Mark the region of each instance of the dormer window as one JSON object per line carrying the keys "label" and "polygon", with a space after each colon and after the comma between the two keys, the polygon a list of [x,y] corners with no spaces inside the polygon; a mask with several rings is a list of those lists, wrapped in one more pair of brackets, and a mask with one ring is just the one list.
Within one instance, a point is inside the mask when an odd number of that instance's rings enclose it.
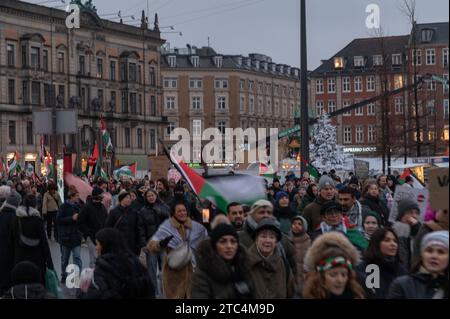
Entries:
{"label": "dormer window", "polygon": [[258,69],[259,69],[260,65],[260,61],[255,61],[255,68]]}
{"label": "dormer window", "polygon": [[433,29],[422,29],[421,32],[421,41],[424,42],[431,42],[433,37],[434,31]]}
{"label": "dormer window", "polygon": [[402,59],[401,54],[393,54],[392,57],[392,65],[394,66],[398,66],[402,64]]}
{"label": "dormer window", "polygon": [[240,66],[242,65],[242,57],[238,57],[237,59],[239,67]]}
{"label": "dormer window", "polygon": [[355,56],[354,59],[354,66],[357,67],[364,67],[364,57],[362,56]]}
{"label": "dormer window", "polygon": [[383,64],[383,56],[381,55],[374,55],[373,58],[373,66],[382,66]]}
{"label": "dormer window", "polygon": [[294,70],[294,74],[297,78],[299,74],[299,70],[297,69]]}
{"label": "dormer window", "polygon": [[337,69],[343,69],[344,67],[344,61],[343,57],[335,57],[334,60],[334,68]]}
{"label": "dormer window", "polygon": [[251,58],[247,59],[247,67],[249,67],[250,69],[251,65],[251,59],[249,59]]}
{"label": "dormer window", "polygon": [[222,61],[223,63],[222,56],[217,56],[215,57],[214,58],[214,63],[217,68],[221,68],[222,66]]}
{"label": "dormer window", "polygon": [[289,75],[291,74],[291,67],[287,67],[286,73]]}
{"label": "dormer window", "polygon": [[191,62],[194,68],[195,66],[195,68],[199,67],[199,56],[191,56]]}
{"label": "dormer window", "polygon": [[263,68],[266,72],[268,69],[268,63],[267,62],[263,62],[262,66],[263,64]]}
{"label": "dormer window", "polygon": [[281,73],[283,73],[284,68],[281,64],[279,67],[280,74]]}
{"label": "dormer window", "polygon": [[173,56],[168,56],[168,62],[170,67],[176,67],[176,56],[171,55]]}

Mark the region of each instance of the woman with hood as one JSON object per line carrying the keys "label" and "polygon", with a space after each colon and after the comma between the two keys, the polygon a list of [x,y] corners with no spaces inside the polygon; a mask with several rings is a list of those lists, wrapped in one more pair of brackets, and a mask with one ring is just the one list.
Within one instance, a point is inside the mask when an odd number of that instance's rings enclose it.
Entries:
{"label": "woman with hood", "polygon": [[209,239],[205,239],[199,246],[196,257],[197,263],[197,267],[192,278],[191,295],[191,299],[247,299],[252,297],[251,288],[251,283],[248,270],[245,263],[246,257],[245,249],[239,245],[239,238],[237,232],[233,226],[225,223],[221,223],[212,229]]}
{"label": "woman with hood", "polygon": [[280,228],[281,232],[287,235],[290,231],[291,225],[291,219],[296,215],[296,211],[291,205],[288,193],[283,191],[279,191],[276,195],[276,203],[274,209],[274,215],[280,223]]}
{"label": "woman with hood", "polygon": [[382,226],[389,226],[389,212],[387,206],[380,199],[380,190],[378,185],[375,180],[371,180],[366,183],[363,190],[361,203],[364,209],[367,209],[376,212],[380,217]]}
{"label": "woman with hood", "polygon": [[322,235],[314,241],[306,255],[305,262],[305,269],[307,272],[302,296],[306,299],[365,299],[364,291],[358,282],[356,274],[353,269],[355,265],[359,263],[360,259],[359,253],[356,249],[344,235],[338,232],[331,232]]}
{"label": "woman with hood", "polygon": [[[363,260],[357,267],[360,278],[360,282],[366,292],[366,297],[373,299],[385,299],[391,284],[397,277],[402,276],[406,274],[406,270],[402,265],[400,261],[399,246],[399,241],[397,236],[391,228],[379,228],[372,236],[368,248],[364,254]],[[379,272],[379,286],[376,288],[368,288],[366,284],[366,277],[371,274],[367,267],[373,265],[378,266]]]}
{"label": "woman with hood", "polygon": [[307,188],[306,193],[302,200],[301,204],[299,205],[298,209],[302,214],[304,209],[304,208],[315,200],[317,196],[318,190],[318,189],[317,185],[313,184],[310,184]]}
{"label": "woman with hood", "polygon": [[304,259],[308,250],[311,245],[311,239],[307,233],[308,227],[307,221],[301,216],[296,216],[292,218],[291,230],[289,238],[291,240],[295,247],[296,252],[295,256],[296,266],[297,269],[295,279],[299,295],[301,295],[303,289],[304,277]]}

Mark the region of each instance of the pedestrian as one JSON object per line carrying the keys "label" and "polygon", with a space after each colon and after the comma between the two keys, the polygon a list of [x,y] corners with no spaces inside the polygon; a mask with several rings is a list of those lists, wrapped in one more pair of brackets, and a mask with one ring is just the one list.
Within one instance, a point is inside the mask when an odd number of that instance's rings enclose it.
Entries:
{"label": "pedestrian", "polygon": [[243,206],[239,203],[235,202],[233,202],[227,205],[227,216],[230,222],[234,228],[238,231],[242,230],[244,223],[244,210]]}
{"label": "pedestrian", "polygon": [[95,264],[95,257],[96,259],[95,250],[96,240],[95,235],[98,231],[104,227],[106,222],[107,216],[107,211],[105,207],[102,202],[103,200],[103,189],[99,187],[96,187],[92,189],[91,198],[81,210],[78,220],[78,225],[80,230],[83,234],[84,238],[86,238],[89,254],[89,267],[93,268]]}
{"label": "pedestrian", "polygon": [[56,216],[59,209],[62,203],[58,193],[56,192],[57,188],[56,184],[50,183],[47,191],[44,195],[42,205],[42,215],[46,222],[47,236],[50,241],[51,237],[53,228],[54,239],[57,240],[57,229]]}
{"label": "pedestrian", "polygon": [[4,296],[0,299],[55,299],[55,297],[47,291],[45,286],[41,282],[41,276],[40,269],[33,263],[29,261],[23,261],[17,264],[16,264],[11,273],[12,285],[13,285],[10,290],[6,292]]}
{"label": "pedestrian", "polygon": [[318,227],[321,222],[321,208],[324,203],[334,200],[335,196],[335,189],[333,180],[325,175],[320,178],[318,187],[319,191],[318,195],[313,202],[306,206],[303,211],[303,215],[308,222],[310,235],[312,235],[312,232]]}
{"label": "pedestrian", "polygon": [[288,193],[284,192],[285,191],[281,191],[276,194],[276,202],[274,208],[274,215],[280,223],[280,229],[283,234],[289,234],[291,226],[291,219],[296,215],[296,211],[291,205],[290,199]]}
{"label": "pedestrian", "polygon": [[254,297],[257,299],[286,299],[293,298],[296,291],[294,274],[287,260],[277,248],[277,243],[282,239],[282,234],[276,222],[273,218],[264,218],[258,225],[254,233],[255,242],[248,250],[247,264],[250,272],[250,276],[254,286]]}
{"label": "pedestrian", "polygon": [[122,233],[128,247],[137,256],[139,256],[141,251],[141,244],[139,234],[142,232],[138,229],[140,228],[138,214],[135,210],[131,209],[131,204],[132,202],[130,193],[124,190],[118,195],[119,204],[113,209],[112,209],[107,218],[105,223],[105,227],[110,227],[114,228],[118,230]]}
{"label": "pedestrian", "polygon": [[369,241],[371,240],[371,237],[376,230],[380,228],[381,221],[379,215],[376,213],[371,211],[367,211],[363,216],[363,232],[362,232],[365,238]]}
{"label": "pedestrian", "polygon": [[421,255],[417,263],[413,267],[410,274],[397,278],[391,285],[388,295],[388,299],[449,299],[448,287],[449,269],[448,270],[449,256],[449,231],[436,231],[428,234],[423,238],[420,247]]}
{"label": "pedestrian", "polygon": [[199,223],[192,220],[188,215],[186,205],[182,202],[171,207],[171,217],[162,223],[147,245],[148,249],[154,253],[158,253],[163,249],[166,253],[162,273],[162,279],[163,291],[165,298],[172,299],[179,299],[190,298],[192,275],[196,265],[195,253],[200,242],[207,237],[207,232],[204,226]]}
{"label": "pedestrian", "polygon": [[380,193],[379,188],[375,180],[368,180],[364,186],[361,203],[364,209],[367,209],[376,212],[380,216],[381,220],[381,226],[389,226],[389,212],[387,207],[380,199]]}
{"label": "pedestrian", "polygon": [[[361,263],[357,265],[357,269],[362,287],[365,289],[366,296],[371,299],[385,299],[392,283],[397,277],[402,276],[406,274],[406,270],[402,265],[400,261],[399,246],[398,238],[394,231],[390,228],[387,227],[376,230],[371,239],[368,248],[365,252]],[[378,272],[377,287],[372,287],[366,284],[368,276],[372,274],[373,265],[377,266]]]}
{"label": "pedestrian", "polygon": [[123,235],[119,230],[112,228],[105,228],[96,233],[96,247],[97,257],[92,281],[85,295],[80,296],[84,299],[147,299],[154,298],[154,288],[144,266],[140,262],[133,252],[129,250]]}
{"label": "pedestrian", "polygon": [[311,239],[307,233],[308,227],[306,220],[301,216],[294,216],[291,221],[292,222],[291,226],[290,239],[293,243],[295,247],[296,253],[295,257],[296,263],[296,273],[295,280],[297,288],[298,294],[301,295],[303,289],[304,277],[304,260],[306,253],[309,248],[311,244]]}
{"label": "pedestrian", "polygon": [[166,178],[161,178],[157,180],[156,187],[160,200],[169,205],[173,199],[173,193],[169,186],[168,182]]}
{"label": "pedestrian", "polygon": [[301,206],[304,198],[305,198],[307,189],[307,187],[301,186],[300,185],[297,189],[297,192],[294,197],[293,204],[297,214],[301,214],[302,213],[300,209]]}
{"label": "pedestrian", "polygon": [[353,268],[360,260],[359,252],[355,248],[343,234],[336,232],[332,232],[323,235],[313,242],[305,257],[305,269],[307,272],[304,285],[303,296],[306,299],[365,299],[364,291],[357,280],[357,276]]}
{"label": "pedestrian", "polygon": [[230,224],[222,223],[213,228],[209,239],[205,239],[199,246],[196,257],[197,263],[197,267],[192,277],[191,296],[192,299],[248,299],[252,297],[251,287],[252,287],[249,271],[246,262],[247,255],[245,249],[239,245],[239,238],[236,229]]}
{"label": "pedestrian", "polygon": [[306,189],[306,193],[302,200],[301,204],[298,209],[302,214],[303,216],[304,214],[304,210],[306,206],[307,206],[315,200],[317,196],[318,192],[318,188],[316,184],[309,184]]}
{"label": "pedestrian", "polygon": [[363,208],[360,202],[356,199],[355,190],[349,187],[342,187],[338,192],[338,199],[340,204],[341,204],[344,215],[348,217],[349,222],[356,227],[359,231],[363,231]]}
{"label": "pedestrian", "polygon": [[82,234],[78,225],[79,213],[79,207],[77,204],[79,198],[79,194],[76,188],[71,188],[68,192],[68,199],[60,208],[57,215],[56,220],[58,227],[58,240],[61,250],[61,283],[65,283],[68,274],[67,271],[67,267],[69,263],[70,256],[72,256],[73,263],[79,267],[80,273],[82,269],[81,248]]}
{"label": "pedestrian", "polygon": [[354,190],[355,194],[355,198],[358,200],[362,199],[361,198],[360,184],[358,179],[356,176],[352,175],[349,180],[348,185],[348,187],[352,188]]}

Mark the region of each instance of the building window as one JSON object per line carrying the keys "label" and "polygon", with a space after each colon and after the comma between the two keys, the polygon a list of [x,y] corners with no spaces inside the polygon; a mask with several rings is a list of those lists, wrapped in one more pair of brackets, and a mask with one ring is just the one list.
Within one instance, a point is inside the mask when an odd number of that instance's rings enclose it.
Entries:
{"label": "building window", "polygon": [[448,68],[449,66],[449,50],[448,48],[444,48],[442,51],[443,61],[443,67],[444,67]]}
{"label": "building window", "polygon": [[343,142],[347,144],[351,143],[352,141],[352,131],[351,127],[347,127],[349,126],[345,127],[344,126],[343,133],[344,137],[343,138]]}
{"label": "building window", "polygon": [[436,89],[436,82],[433,80],[428,80],[426,81],[427,85],[427,90],[430,91],[435,91]]}
{"label": "building window", "polygon": [[143,129],[139,128],[135,131],[137,131],[137,147],[138,149],[142,149],[143,147],[142,130]]}
{"label": "building window", "polygon": [[115,81],[116,79],[116,61],[110,61],[110,79],[111,81]]}
{"label": "building window", "polygon": [[[345,100],[347,101],[343,101],[343,108],[350,106],[351,104],[349,100]],[[345,112],[344,111],[343,116],[350,116],[352,115],[352,111],[350,110]]]}
{"label": "building window", "polygon": [[81,105],[82,109],[85,109],[88,104],[86,101],[87,100],[86,89],[87,88],[82,87],[81,90]]}
{"label": "building window", "polygon": [[156,148],[156,130],[154,129],[150,129],[150,148],[151,150],[155,150]]}
{"label": "building window", "polygon": [[447,99],[446,98],[443,102],[443,113],[444,119],[448,119],[449,117],[449,100]]}
{"label": "building window", "polygon": [[103,108],[103,104],[104,94],[103,89],[98,89],[97,92],[97,96],[99,103],[99,107],[101,111]]}
{"label": "building window", "polygon": [[137,78],[138,83],[141,83],[142,81],[142,66],[140,65],[138,65],[138,69]]}
{"label": "building window", "polygon": [[363,91],[362,78],[363,77],[357,76],[359,77],[355,77],[354,80],[355,92],[361,92]]}
{"label": "building window", "polygon": [[127,81],[127,64],[125,62],[121,62],[120,65],[120,79],[122,82]]}
{"label": "building window", "polygon": [[422,54],[421,56],[422,51],[421,49],[417,49],[412,51],[413,55],[413,65],[415,65],[420,66],[422,63]]}
{"label": "building window", "polygon": [[404,110],[403,105],[403,101],[402,97],[396,97],[394,100],[395,115],[396,114],[403,114]]}
{"label": "building window", "polygon": [[368,128],[368,142],[375,142],[375,127],[373,125],[369,125]]}
{"label": "building window", "polygon": [[227,89],[228,87],[228,80],[226,79],[216,79],[215,82],[215,88],[218,89]]}
{"label": "building window", "polygon": [[354,59],[354,66],[357,67],[364,67],[364,57],[362,56],[355,56]]}
{"label": "building window", "polygon": [[356,143],[363,143],[364,141],[364,127],[362,126],[357,126],[356,129]]}
{"label": "building window", "polygon": [[217,68],[221,68],[222,66],[223,60],[221,56],[217,56],[215,57],[214,58],[214,64],[215,64]]}
{"label": "building window", "polygon": [[128,113],[128,93],[126,91],[122,91],[124,92],[121,92],[122,111],[124,113]]}
{"label": "building window", "polygon": [[335,93],[335,79],[333,78],[328,78],[327,82],[328,84],[328,93]]}
{"label": "building window", "polygon": [[261,98],[259,101],[258,99],[258,113],[260,114],[264,113],[263,106],[263,102]]}
{"label": "building window", "polygon": [[130,110],[132,114],[136,114],[137,112],[137,104],[136,93],[130,93]]}
{"label": "building window", "polygon": [[168,136],[169,135],[170,137],[170,135],[175,128],[176,128],[176,124],[173,122],[169,122],[167,128],[166,132]]}
{"label": "building window", "polygon": [[249,81],[248,87],[249,85],[248,89],[249,91],[253,91],[254,82],[253,81]]}
{"label": "building window", "polygon": [[43,70],[48,71],[48,50],[43,50]]}
{"label": "building window", "polygon": [[35,105],[39,105],[41,104],[40,99],[40,92],[41,94],[40,86],[40,82],[37,82],[33,81],[32,84],[32,96],[31,103]]}
{"label": "building window", "polygon": [[15,79],[9,79],[8,82],[8,103],[11,104],[15,104],[16,98],[16,96]]}
{"label": "building window", "polygon": [[128,70],[129,74],[129,78],[128,80],[132,82],[136,82],[137,78],[136,73],[136,64],[134,63],[129,63]]}
{"label": "building window", "polygon": [[254,100],[253,98],[249,98],[249,113],[252,114],[254,113]]}
{"label": "building window", "polygon": [[10,67],[14,67],[15,65],[15,46],[12,44],[7,44],[7,65]]}
{"label": "building window", "polygon": [[226,122],[224,121],[219,121],[217,127],[221,133],[221,134],[225,134],[226,124]]}
{"label": "building window", "polygon": [[27,47],[26,45],[22,45],[22,52],[21,50],[22,56],[22,65],[23,67],[27,67],[28,65],[28,54],[27,54],[28,52]]}
{"label": "building window", "polygon": [[394,66],[398,66],[402,64],[402,58],[401,54],[392,54],[392,65]]}
{"label": "building window", "polygon": [[176,67],[176,56],[168,56],[168,62],[170,67]]}
{"label": "building window", "polygon": [[150,86],[156,86],[156,73],[155,68],[154,66],[150,66]]}
{"label": "building window", "polygon": [[29,91],[29,82],[27,80],[23,80],[22,83],[22,88],[23,104],[29,104],[30,100]]}
{"label": "building window", "polygon": [[240,80],[240,90],[244,90],[245,82],[245,80],[241,79]]}
{"label": "building window", "polygon": [[283,103],[282,106],[282,115],[284,118],[287,114],[287,107],[286,103]]}
{"label": "building window", "polygon": [[195,137],[201,136],[202,132],[201,133],[202,127],[202,121],[197,119],[196,119],[192,121],[192,128],[193,136],[197,136]]}
{"label": "building window", "polygon": [[324,113],[324,105],[323,101],[316,101],[316,116],[322,116]]}
{"label": "building window", "polygon": [[435,114],[435,100],[428,100],[427,103],[426,107],[427,109],[427,115],[426,113],[427,117],[429,115],[434,116]]}
{"label": "building window", "polygon": [[266,104],[267,112],[265,112],[269,115],[272,113],[271,100],[267,100],[267,106]]}
{"label": "building window", "polygon": [[222,96],[218,96],[220,97],[217,97],[217,108],[220,110],[225,110],[226,108],[226,97]]}
{"label": "building window", "polygon": [[398,89],[403,87],[403,76],[401,75],[394,75],[394,89]]}
{"label": "building window", "polygon": [[177,79],[175,78],[165,78],[164,81],[164,87],[167,88],[177,88]]}
{"label": "building window", "polygon": [[274,113],[275,115],[279,115],[279,102],[277,102],[279,101],[275,102],[275,106]]}
{"label": "building window", "polygon": [[26,131],[26,135],[27,145],[33,145],[33,132],[32,121],[27,121]]}
{"label": "building window", "polygon": [[189,81],[189,88],[194,89],[201,89],[202,87],[202,80],[200,79],[195,78],[191,78]]}
{"label": "building window", "polygon": [[433,38],[434,30],[427,28],[425,28],[421,30],[421,41],[425,43],[427,42],[431,42],[432,38]]}
{"label": "building window", "polygon": [[15,145],[16,143],[16,122],[14,121],[9,121],[9,144],[11,145]]}
{"label": "building window", "polygon": [[373,76],[368,76],[367,79],[367,91],[370,92],[375,91],[375,77]]}
{"label": "building window", "polygon": [[31,47],[31,65],[29,65],[33,68],[38,69],[40,68],[40,49],[36,47]]}
{"label": "building window", "polygon": [[357,108],[355,110],[355,116],[363,116],[363,108],[362,106]]}
{"label": "building window", "polygon": [[59,52],[57,53],[58,63],[58,72],[60,73],[64,73],[64,54],[63,52]]}
{"label": "building window", "polygon": [[192,109],[195,110],[200,110],[201,108],[201,98],[198,96],[193,96],[192,99]]}
{"label": "building window", "polygon": [[65,102],[65,86],[63,85],[59,85],[58,88],[58,96],[57,98],[58,104],[64,106]]}
{"label": "building window", "polygon": [[79,74],[81,75],[85,75],[85,57],[83,56],[79,56]]}
{"label": "building window", "polygon": [[170,110],[174,110],[176,109],[175,102],[175,96],[167,96],[166,99],[166,109]]}
{"label": "building window", "polygon": [[152,116],[156,116],[156,97],[153,95],[151,95],[150,98],[151,103],[150,104],[150,115]]}
{"label": "building window", "polygon": [[199,56],[191,56],[191,62],[194,68],[195,66],[195,68],[199,67]]}
{"label": "building window", "polygon": [[240,112],[243,113],[245,112],[245,97],[242,97],[241,95],[240,100]]}
{"label": "building window", "polygon": [[435,49],[427,49],[426,52],[426,65],[435,65]]}
{"label": "building window", "polygon": [[97,60],[97,78],[103,78],[103,59],[99,58]]}
{"label": "building window", "polygon": [[373,66],[382,66],[383,64],[383,56],[381,55],[374,55],[373,58]]}
{"label": "building window", "polygon": [[321,94],[325,92],[324,91],[323,79],[316,79],[316,92],[317,94]]}
{"label": "building window", "polygon": [[443,74],[443,79],[447,82],[443,83],[443,92],[444,94],[448,94],[449,92],[449,74]]}
{"label": "building window", "polygon": [[344,61],[343,57],[335,57],[334,60],[334,65],[335,69],[340,69],[344,68]]}
{"label": "building window", "polygon": [[125,128],[125,148],[130,148],[131,146],[131,129],[129,128]]}
{"label": "building window", "polygon": [[115,91],[111,91],[110,94],[110,106],[112,111],[115,112],[116,112],[116,93]]}
{"label": "building window", "polygon": [[351,91],[351,87],[350,78],[348,77],[344,77],[342,80],[342,89],[344,93],[352,92]]}
{"label": "building window", "polygon": [[336,111],[336,101],[328,101],[328,113],[331,113]]}
{"label": "building window", "polygon": [[375,103],[369,103],[367,106],[367,115],[375,115]]}

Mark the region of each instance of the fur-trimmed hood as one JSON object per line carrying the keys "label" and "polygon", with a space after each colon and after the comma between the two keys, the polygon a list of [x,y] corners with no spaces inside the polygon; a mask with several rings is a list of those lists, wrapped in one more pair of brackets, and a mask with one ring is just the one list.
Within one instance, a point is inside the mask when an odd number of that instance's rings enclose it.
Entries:
{"label": "fur-trimmed hood", "polygon": [[348,259],[355,267],[360,261],[360,254],[358,251],[344,235],[338,232],[330,232],[319,236],[312,244],[307,253],[305,259],[304,267],[307,272],[311,271],[315,271],[315,267],[319,261],[330,257],[342,255]]}
{"label": "fur-trimmed hood", "polygon": [[30,207],[28,213],[27,212],[27,208],[23,206],[19,206],[16,211],[16,216],[19,217],[34,217],[32,216],[40,217],[40,215],[39,211],[34,208]]}

